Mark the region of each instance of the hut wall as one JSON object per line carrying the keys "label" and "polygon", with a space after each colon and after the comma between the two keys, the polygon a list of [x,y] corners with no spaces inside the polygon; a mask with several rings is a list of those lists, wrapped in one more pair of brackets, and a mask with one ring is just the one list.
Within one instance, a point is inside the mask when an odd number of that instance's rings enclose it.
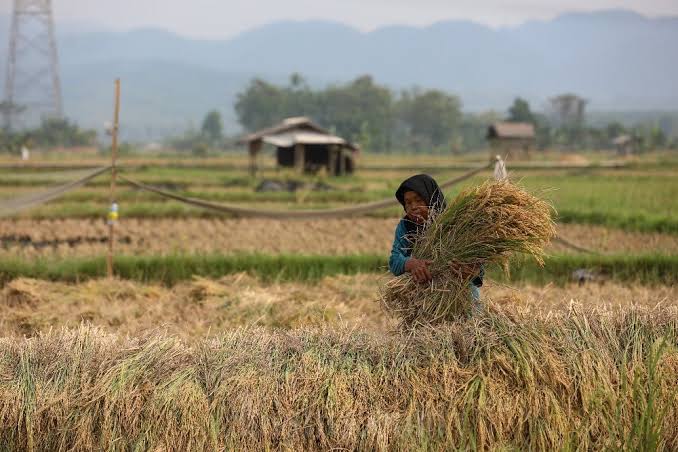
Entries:
{"label": "hut wall", "polygon": [[[329,149],[327,145],[304,145],[305,159],[305,167],[308,169],[324,166],[328,166],[329,162]],[[278,165],[285,167],[294,167],[294,147],[278,147],[276,150],[276,156]]]}
{"label": "hut wall", "polygon": [[[316,171],[324,167],[331,173],[332,166],[329,161],[331,152],[328,145],[305,145],[305,170],[310,171]],[[352,157],[343,152],[335,152],[335,157],[334,172],[336,176],[343,168],[346,173],[351,174],[354,169],[354,163]],[[276,156],[277,164],[282,167],[294,168],[294,147],[278,147],[276,150]]]}
{"label": "hut wall", "polygon": [[276,150],[276,158],[278,166],[287,167],[294,167],[294,147],[278,147]]}

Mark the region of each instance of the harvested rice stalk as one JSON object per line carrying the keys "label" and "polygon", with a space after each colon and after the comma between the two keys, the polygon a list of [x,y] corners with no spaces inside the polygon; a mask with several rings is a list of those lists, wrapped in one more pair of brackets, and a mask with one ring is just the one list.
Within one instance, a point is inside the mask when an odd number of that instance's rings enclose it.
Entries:
{"label": "harvested rice stalk", "polygon": [[418,324],[432,324],[453,319],[469,311],[472,302],[470,284],[482,265],[497,264],[507,272],[509,259],[517,253],[527,254],[543,265],[544,248],[555,234],[555,225],[551,217],[552,206],[509,181],[492,181],[464,191],[457,196],[447,209],[431,221],[415,239],[412,254],[418,258],[433,260],[430,268],[433,279],[428,285],[419,284],[408,274],[391,279],[382,290],[382,302],[387,311],[401,318],[404,326],[414,326]]}

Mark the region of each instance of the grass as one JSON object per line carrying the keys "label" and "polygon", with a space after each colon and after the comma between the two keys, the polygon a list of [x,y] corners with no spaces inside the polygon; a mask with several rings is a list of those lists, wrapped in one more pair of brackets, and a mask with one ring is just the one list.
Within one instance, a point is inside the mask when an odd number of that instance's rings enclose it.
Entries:
{"label": "grass", "polygon": [[546,196],[552,202],[559,214],[558,221],[582,222],[592,224],[600,224],[638,230],[677,233],[678,228],[678,187],[675,175],[621,175],[616,176],[584,175],[573,174],[558,178],[537,176],[533,177],[526,176],[523,180],[524,185],[531,190],[550,189]]}
{"label": "grass", "polygon": [[[245,272],[270,281],[317,281],[326,276],[369,272],[384,273],[388,270],[385,257],[380,255],[313,256],[287,255],[236,254],[232,255],[118,256],[115,261],[115,273],[119,278],[145,282],[158,282],[169,285],[188,280],[195,276],[208,277],[217,277],[238,272]],[[511,264],[510,281],[564,284],[572,280],[572,272],[579,269],[589,269],[599,279],[632,283],[669,285],[678,283],[678,255],[624,255],[602,256],[558,255],[548,258],[543,268],[531,261],[517,260]],[[11,258],[0,260],[0,284],[20,277],[73,282],[106,276],[105,258],[68,258],[57,260],[24,260]],[[498,270],[491,270],[488,276],[501,281],[508,281]]]}
{"label": "grass", "polygon": [[[351,274],[383,271],[384,261],[382,256],[369,255],[337,256],[317,256],[241,254],[228,256],[220,255],[130,256],[120,256],[115,258],[115,273],[119,278],[145,282],[153,281],[171,285],[181,281],[189,280],[195,276],[216,277],[239,272],[248,272],[266,280],[316,281],[326,276],[341,274]],[[54,261],[36,261],[6,260],[0,261],[0,282],[6,282],[19,277],[75,282],[81,280],[101,277],[106,275],[105,258],[73,258]]]}
{"label": "grass", "polygon": [[553,282],[561,284],[572,279],[572,272],[581,269],[587,269],[599,280],[625,281],[629,282],[634,281],[645,284],[670,285],[678,283],[678,255],[627,255],[557,255],[546,259],[545,267],[541,268],[530,260],[522,259],[512,262],[510,268],[510,276],[504,276],[500,272],[493,270],[491,276],[500,281],[527,281],[538,284]]}
{"label": "grass", "polygon": [[657,211],[662,213],[624,212],[602,212],[598,210],[585,210],[580,208],[571,210],[565,209],[559,209],[557,218],[559,222],[569,224],[583,224],[598,225],[616,228],[628,231],[649,232],[654,232],[678,235],[678,215],[672,213],[667,215],[665,208]]}
{"label": "grass", "polygon": [[[390,190],[374,190],[369,192],[353,190],[349,191],[339,190],[317,191],[300,190],[296,192],[257,192],[252,189],[247,190],[239,189],[218,189],[200,190],[201,187],[196,187],[196,190],[185,190],[169,189],[182,196],[203,199],[217,202],[238,203],[256,202],[291,203],[355,203],[366,202],[383,199],[393,195]],[[85,202],[106,204],[110,198],[108,187],[79,189],[59,199],[59,204]],[[155,202],[165,202],[163,198],[153,193],[125,188],[118,190],[116,198],[120,203]],[[15,195],[11,192],[7,193],[0,192],[7,200]]]}
{"label": "grass", "polygon": [[[645,173],[636,168],[626,170],[538,171],[516,170],[514,176],[533,193],[547,190],[546,195],[558,212],[558,221],[602,225],[629,230],[678,234],[678,185],[675,172]],[[218,202],[230,202],[286,208],[323,209],[353,204],[391,197],[397,186],[412,171],[373,172],[365,171],[350,177],[332,178],[324,181],[339,189],[334,191],[287,193],[258,193],[253,190],[261,179],[252,179],[240,172],[203,169],[158,168],[149,167],[130,172],[130,176],[147,183],[164,186],[181,193]],[[46,205],[26,211],[21,216],[33,218],[100,218],[107,207],[106,187],[109,181],[103,177],[97,179],[94,184]],[[124,189],[119,192],[123,218],[168,218],[183,216],[210,218],[223,217],[223,214],[187,207],[172,201],[168,202],[154,195]],[[8,187],[17,187],[31,182],[31,176],[40,186],[49,185],[40,174],[15,174],[5,171],[0,178],[0,183]],[[489,172],[481,177],[475,177],[445,193],[451,197],[470,185],[477,185],[489,176]],[[372,213],[371,216],[386,217],[398,215],[402,209],[396,207]],[[435,176],[440,181],[460,173],[457,171],[446,171]],[[264,176],[281,179],[298,177],[285,173],[277,174],[272,172]],[[2,197],[12,196],[10,191],[2,190]],[[306,177],[309,183],[319,178]]]}
{"label": "grass", "polygon": [[[236,218],[231,215],[174,201],[162,201],[160,202],[138,202],[126,204],[120,204],[120,217],[122,221],[126,218],[141,219],[170,218],[201,218],[205,219],[230,218]],[[15,217],[24,219],[29,218],[38,220],[75,218],[80,219],[103,219],[107,213],[107,205],[102,203],[82,202],[63,203],[49,203],[21,213]],[[289,203],[275,202],[265,203],[261,202],[255,204],[257,208],[276,211],[295,210],[314,210],[329,209],[346,206],[344,204],[312,203]],[[403,209],[398,207],[393,207],[373,212],[368,215],[369,217],[384,218],[395,218]],[[254,203],[233,203],[237,206],[251,208]]]}
{"label": "grass", "polygon": [[486,450],[491,449],[514,450],[675,450],[678,446],[678,399],[674,388],[678,362],[678,312],[674,309],[572,312],[561,315],[538,316],[507,311],[494,311],[435,330],[421,330],[412,335],[369,333],[354,329],[302,329],[283,331],[249,328],[226,332],[188,344],[172,336],[154,333],[131,339],[84,326],[74,330],[51,330],[30,339],[0,340],[2,387],[0,394],[0,447],[4,450],[98,450],[112,447],[122,450]]}
{"label": "grass", "polygon": [[[577,210],[560,209],[555,217],[558,222],[570,224],[584,224],[604,226],[630,231],[678,234],[678,216],[660,213],[656,214],[648,214],[640,212],[623,213]],[[121,204],[121,219],[200,218],[205,219],[234,218],[230,215],[196,207],[173,201],[162,201],[160,202],[131,202],[127,204]],[[18,214],[15,218],[29,218],[38,220],[75,218],[80,219],[103,219],[107,212],[107,203],[77,202],[58,202],[36,207]],[[256,207],[274,210],[318,210],[349,206],[354,204],[324,203],[264,203],[256,202]],[[393,218],[402,214],[402,208],[398,206],[371,212],[364,216],[371,218]],[[246,207],[252,207],[253,203],[233,203]]]}

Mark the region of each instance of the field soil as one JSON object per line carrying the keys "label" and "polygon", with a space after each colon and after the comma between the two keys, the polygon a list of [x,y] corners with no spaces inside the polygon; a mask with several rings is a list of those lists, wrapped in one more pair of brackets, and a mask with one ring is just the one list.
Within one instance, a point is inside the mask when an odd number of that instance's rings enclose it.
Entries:
{"label": "field soil", "polygon": [[[116,229],[117,242],[116,249],[119,254],[201,254],[206,253],[229,254],[241,252],[275,254],[344,255],[353,254],[389,254],[398,218],[357,218],[353,219],[284,221],[263,219],[124,219]],[[70,219],[56,220],[0,219],[0,256],[26,257],[102,256],[105,252],[108,228],[104,221]],[[601,252],[639,254],[678,254],[678,236],[671,234],[635,232],[590,225],[560,224],[557,231],[563,238],[587,248]],[[555,241],[547,251],[554,253],[565,253],[573,250]]]}

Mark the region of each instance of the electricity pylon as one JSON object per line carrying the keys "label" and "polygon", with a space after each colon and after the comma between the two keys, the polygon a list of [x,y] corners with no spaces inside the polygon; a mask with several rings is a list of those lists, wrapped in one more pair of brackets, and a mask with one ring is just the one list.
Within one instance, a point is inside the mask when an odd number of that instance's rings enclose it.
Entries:
{"label": "electricity pylon", "polygon": [[51,0],[14,0],[14,6],[10,33],[8,59],[5,87],[5,100],[0,105],[4,118],[4,126],[9,129],[25,127],[45,117],[63,117],[63,112],[58,60]]}

